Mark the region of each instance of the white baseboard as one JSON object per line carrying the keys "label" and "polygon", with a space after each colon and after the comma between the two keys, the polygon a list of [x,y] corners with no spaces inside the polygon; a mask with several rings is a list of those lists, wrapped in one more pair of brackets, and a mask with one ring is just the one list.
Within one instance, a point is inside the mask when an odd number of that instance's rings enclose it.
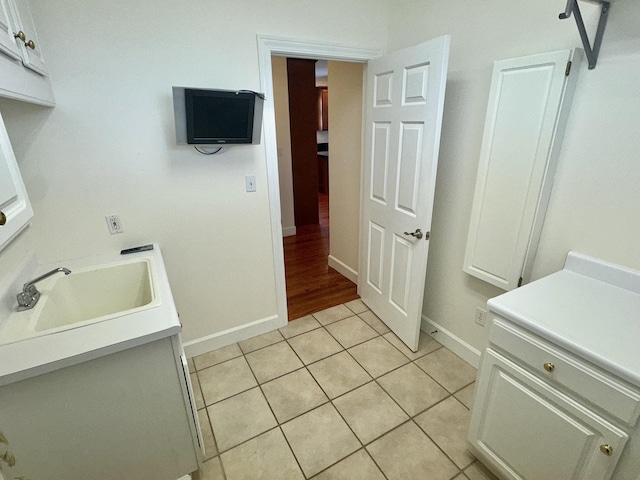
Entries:
{"label": "white baseboard", "polygon": [[282,320],[276,315],[271,316],[220,332],[183,343],[183,347],[186,355],[189,358],[236,343],[243,340],[284,327],[287,323],[287,319]]}
{"label": "white baseboard", "polygon": [[283,237],[292,236],[296,235],[296,226],[292,226],[290,227],[282,227],[282,235]]}
{"label": "white baseboard", "polygon": [[421,330],[428,334],[461,358],[476,368],[479,366],[481,352],[435,322],[423,315],[421,323]]}
{"label": "white baseboard", "polygon": [[328,258],[328,265],[337,271],[351,281],[357,285],[358,281],[358,272],[353,269],[344,263],[333,256],[329,255]]}

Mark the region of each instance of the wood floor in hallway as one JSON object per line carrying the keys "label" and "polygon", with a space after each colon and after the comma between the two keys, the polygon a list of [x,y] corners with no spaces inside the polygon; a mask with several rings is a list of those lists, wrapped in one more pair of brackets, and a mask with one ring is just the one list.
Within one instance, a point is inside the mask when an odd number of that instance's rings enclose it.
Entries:
{"label": "wood floor in hallway", "polygon": [[327,194],[319,194],[319,202],[320,224],[298,227],[296,236],[284,237],[284,249],[288,312],[288,321],[359,298],[356,285],[336,271],[328,266],[329,244],[329,199]]}

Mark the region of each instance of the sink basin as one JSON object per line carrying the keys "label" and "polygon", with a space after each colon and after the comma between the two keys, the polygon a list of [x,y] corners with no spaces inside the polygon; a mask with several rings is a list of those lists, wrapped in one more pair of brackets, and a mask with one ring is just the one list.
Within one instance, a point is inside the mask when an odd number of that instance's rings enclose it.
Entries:
{"label": "sink basin", "polygon": [[149,305],[154,301],[154,293],[150,262],[143,259],[137,261],[99,267],[81,271],[74,270],[70,275],[55,277],[53,283],[41,289],[42,296],[40,302],[41,306],[31,322],[30,327],[33,331],[40,332],[92,320],[97,320],[117,314],[126,314]]}
{"label": "sink basin", "polygon": [[66,262],[72,274],[66,275],[54,275],[38,283],[37,287],[41,294],[40,299],[33,309],[11,313],[5,322],[0,321],[0,345],[7,344],[45,335],[56,333],[126,316],[129,322],[137,322],[140,317],[132,314],[142,313],[163,303],[159,291],[155,261],[153,257],[143,257],[135,259],[88,266]]}

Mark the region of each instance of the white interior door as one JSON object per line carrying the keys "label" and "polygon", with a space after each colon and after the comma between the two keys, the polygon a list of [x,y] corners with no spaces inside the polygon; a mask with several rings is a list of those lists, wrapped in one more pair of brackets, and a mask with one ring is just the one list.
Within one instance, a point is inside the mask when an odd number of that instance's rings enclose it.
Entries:
{"label": "white interior door", "polygon": [[[358,290],[362,299],[410,349],[417,350],[419,337],[432,212],[450,42],[450,36],[443,36],[419,45],[404,49],[370,61],[367,72],[365,149],[361,211],[359,283]],[[412,236],[418,229],[422,235]]]}

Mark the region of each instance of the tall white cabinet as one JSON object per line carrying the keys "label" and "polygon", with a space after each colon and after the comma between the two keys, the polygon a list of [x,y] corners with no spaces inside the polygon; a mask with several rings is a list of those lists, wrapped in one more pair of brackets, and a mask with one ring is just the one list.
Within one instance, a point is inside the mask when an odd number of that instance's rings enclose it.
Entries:
{"label": "tall white cabinet", "polygon": [[501,478],[513,480],[635,479],[640,472],[640,360],[637,342],[640,332],[640,274],[571,253],[564,270],[489,301],[491,325],[489,345],[483,353],[478,376],[469,434],[469,439],[474,453]]}
{"label": "tall white cabinet", "polygon": [[573,49],[541,54],[495,62],[481,150],[463,270],[467,273],[509,291],[528,281],[540,236],[550,193],[564,128],[580,68],[582,54],[580,50]]}

